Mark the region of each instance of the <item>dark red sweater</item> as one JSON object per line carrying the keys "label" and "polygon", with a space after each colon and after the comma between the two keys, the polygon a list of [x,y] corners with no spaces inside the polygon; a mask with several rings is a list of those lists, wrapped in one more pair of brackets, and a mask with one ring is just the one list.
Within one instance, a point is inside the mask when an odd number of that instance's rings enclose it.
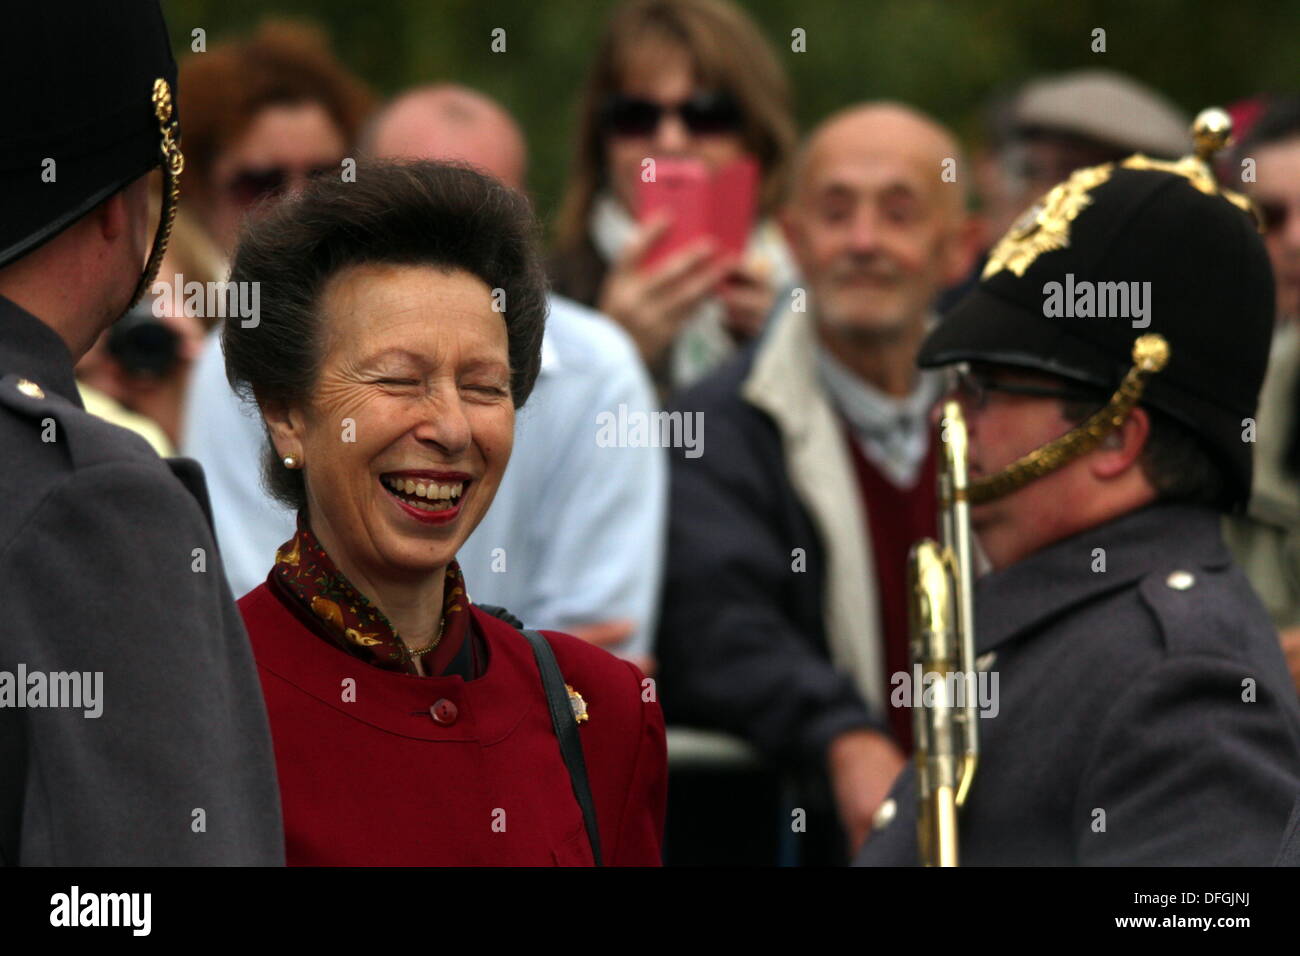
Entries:
{"label": "dark red sweater", "polygon": [[[893,673],[910,672],[908,644],[907,565],[910,548],[919,538],[937,536],[936,442],[932,439],[916,481],[910,489],[899,488],[863,455],[856,440],[845,425],[845,436],[852,455],[864,506],[875,564],[881,632],[884,638],[886,686],[884,700],[889,701],[893,686],[888,682]],[[912,714],[910,709],[889,707],[888,719],[895,738],[908,754],[913,749]]]}
{"label": "dark red sweater", "polygon": [[[470,610],[489,652],[485,674],[468,682],[459,676],[418,677],[381,669],[349,655],[312,632],[264,583],[239,601],[258,667],[272,732],[284,820],[289,865],[590,865],[593,859],[580,810],[551,725],[539,672],[527,640],[510,626],[475,607]],[[584,697],[591,718],[579,726],[606,864],[658,865],[666,799],[666,748],[662,712],[643,687],[641,673],[632,665],[569,635],[546,632],[566,681]]]}

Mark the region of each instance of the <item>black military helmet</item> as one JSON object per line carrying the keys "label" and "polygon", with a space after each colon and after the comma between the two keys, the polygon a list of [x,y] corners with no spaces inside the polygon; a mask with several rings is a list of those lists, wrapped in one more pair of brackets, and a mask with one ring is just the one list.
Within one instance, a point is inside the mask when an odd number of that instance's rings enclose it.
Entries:
{"label": "black military helmet", "polygon": [[1227,141],[1230,127],[1223,111],[1209,110],[1196,120],[1198,154],[1170,164],[1136,156],[1122,162],[1080,169],[1027,210],[991,252],[980,284],[951,310],[923,344],[918,361],[923,368],[963,362],[988,362],[1038,370],[1114,393],[1134,364],[1135,341],[1167,345],[1168,363],[1146,377],[1138,391],[1140,403],[1162,411],[1193,431],[1219,463],[1232,488],[1228,506],[1240,506],[1250,497],[1252,445],[1243,439],[1244,419],[1253,418],[1268,359],[1274,320],[1274,287],[1269,261],[1247,199],[1216,186],[1205,160]]}
{"label": "black military helmet", "polygon": [[156,268],[175,207],[175,179],[182,163],[174,101],[176,69],[158,0],[74,0],[70,2],[23,2],[6,9],[0,36],[0,73],[3,77],[4,120],[0,130],[0,268],[52,238],[109,197],[160,164],[165,168],[163,222],[149,263]]}

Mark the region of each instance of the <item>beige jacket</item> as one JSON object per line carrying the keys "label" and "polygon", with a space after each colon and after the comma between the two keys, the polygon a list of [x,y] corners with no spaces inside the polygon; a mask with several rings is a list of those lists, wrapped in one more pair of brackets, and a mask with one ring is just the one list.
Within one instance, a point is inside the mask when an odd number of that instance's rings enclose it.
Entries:
{"label": "beige jacket", "polygon": [[853,676],[861,695],[875,713],[886,713],[883,641],[875,587],[876,571],[860,491],[839,421],[816,374],[816,339],[810,314],[787,310],[774,320],[741,390],[746,401],[770,415],[782,434],[788,477],[814,523],[826,550],[828,573],[824,600],[827,640],[834,665]]}

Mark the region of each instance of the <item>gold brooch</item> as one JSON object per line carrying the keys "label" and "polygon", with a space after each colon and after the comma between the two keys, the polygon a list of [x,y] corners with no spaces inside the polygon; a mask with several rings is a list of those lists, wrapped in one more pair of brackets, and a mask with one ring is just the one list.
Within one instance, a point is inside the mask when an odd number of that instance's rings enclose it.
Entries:
{"label": "gold brooch", "polygon": [[986,280],[1005,268],[1021,278],[1030,265],[1043,253],[1067,247],[1069,243],[1070,223],[1093,201],[1088,192],[1109,179],[1114,166],[1110,163],[1078,170],[1063,182],[1055,186],[1017,220],[993,249],[981,277]]}
{"label": "gold brooch", "polygon": [[42,388],[36,383],[26,378],[22,378],[17,382],[16,387],[18,391],[29,398],[40,399],[45,398],[45,394]]}
{"label": "gold brooch", "polygon": [[565,687],[568,694],[571,706],[577,723],[581,723],[587,721],[589,716],[586,703],[583,697],[570,685],[566,683]]}

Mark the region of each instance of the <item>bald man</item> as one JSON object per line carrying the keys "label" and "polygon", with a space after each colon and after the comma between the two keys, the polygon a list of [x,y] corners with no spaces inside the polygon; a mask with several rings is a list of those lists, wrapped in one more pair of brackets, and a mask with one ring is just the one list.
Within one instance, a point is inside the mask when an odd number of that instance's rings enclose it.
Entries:
{"label": "bald man", "polygon": [[[615,323],[569,300],[552,295],[542,350],[542,367],[532,396],[516,418],[516,437],[510,465],[487,514],[457,556],[474,602],[505,607],[527,626],[564,630],[607,648],[649,670],[662,564],[667,504],[667,464],[663,449],[630,443],[603,446],[597,439],[601,416],[654,411],[654,390],[630,338]],[[277,546],[293,536],[294,516],[266,496],[256,476],[263,429],[253,410],[241,408],[226,383],[219,341],[210,340],[195,372],[187,416],[185,452],[207,465],[216,525],[234,592],[242,595],[267,577]],[[528,159],[524,137],[510,114],[485,95],[463,87],[445,84],[406,91],[383,109],[362,134],[361,150],[378,159],[453,160],[468,163],[522,191]]]}
{"label": "bald man", "polygon": [[459,160],[478,167],[516,189],[523,190],[527,166],[527,147],[523,134],[512,116],[492,99],[472,89],[452,84],[440,84],[415,89],[401,95],[380,112],[363,134],[362,145],[364,151],[378,158],[397,158]]}
{"label": "bald man", "polygon": [[744,736],[803,786],[797,806],[807,812],[806,826],[793,841],[805,863],[844,862],[865,837],[910,747],[910,712],[889,706],[891,674],[908,671],[905,572],[908,549],[916,538],[936,535],[935,442],[929,416],[943,389],[940,379],[916,369],[915,359],[939,291],[965,273],[973,260],[976,235],[965,212],[965,171],[953,136],[932,120],[899,104],[873,103],[842,111],[817,128],[798,157],[794,187],[781,221],[804,280],[763,339],[676,402],[680,409],[703,412],[708,428],[708,454],[694,459],[673,453],[666,591],[658,642],[665,709],[673,722],[718,728]]}

